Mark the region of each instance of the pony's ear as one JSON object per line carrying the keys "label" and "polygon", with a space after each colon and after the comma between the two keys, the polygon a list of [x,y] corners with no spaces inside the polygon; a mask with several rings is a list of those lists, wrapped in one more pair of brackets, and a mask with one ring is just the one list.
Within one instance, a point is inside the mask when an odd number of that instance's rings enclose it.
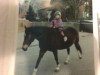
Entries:
{"label": "pony's ear", "polygon": [[25,25],[25,30],[27,28]]}

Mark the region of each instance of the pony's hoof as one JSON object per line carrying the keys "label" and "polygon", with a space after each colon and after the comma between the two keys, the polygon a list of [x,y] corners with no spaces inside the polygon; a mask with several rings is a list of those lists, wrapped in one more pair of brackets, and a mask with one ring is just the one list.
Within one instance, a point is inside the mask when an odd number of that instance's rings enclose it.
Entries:
{"label": "pony's hoof", "polygon": [[56,67],[55,72],[59,72],[60,70],[61,69],[57,68]]}
{"label": "pony's hoof", "polygon": [[36,75],[37,71],[37,69],[34,69],[33,74],[31,75]]}
{"label": "pony's hoof", "polygon": [[70,63],[67,61],[64,62],[65,66],[66,65]]}

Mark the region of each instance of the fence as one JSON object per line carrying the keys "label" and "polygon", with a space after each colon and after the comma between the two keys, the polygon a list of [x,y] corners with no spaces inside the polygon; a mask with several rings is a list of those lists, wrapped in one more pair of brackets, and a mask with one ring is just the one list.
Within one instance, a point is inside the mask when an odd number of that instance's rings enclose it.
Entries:
{"label": "fence", "polygon": [[[25,25],[27,27],[33,26],[31,25],[36,26],[49,26],[50,24],[50,22],[33,22],[33,23],[28,21],[28,20],[23,19],[19,19],[19,24],[18,28],[19,26],[19,31],[25,30],[24,29]],[[64,28],[71,27],[72,27],[79,31],[79,23],[75,22],[63,22],[64,26]]]}

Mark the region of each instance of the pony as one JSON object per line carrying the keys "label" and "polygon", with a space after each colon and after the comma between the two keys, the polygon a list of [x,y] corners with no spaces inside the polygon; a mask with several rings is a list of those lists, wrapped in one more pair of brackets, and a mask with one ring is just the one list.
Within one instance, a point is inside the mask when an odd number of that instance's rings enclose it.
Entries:
{"label": "pony", "polygon": [[23,44],[22,48],[24,51],[28,51],[27,50],[30,45],[34,40],[35,39],[37,39],[39,42],[39,49],[40,47],[39,55],[37,60],[36,65],[34,69],[33,75],[36,75],[36,73],[38,69],[39,64],[44,55],[47,51],[51,51],[53,53],[57,66],[55,70],[56,72],[59,71],[60,67],[60,65],[58,59],[58,50],[61,50],[66,49],[68,54],[68,55],[65,62],[63,63],[67,64],[69,63],[70,47],[74,44],[78,52],[79,58],[80,60],[82,57],[82,52],[81,47],[79,43],[79,34],[77,30],[71,27],[68,27],[63,30],[64,34],[67,36],[67,40],[68,41],[64,42],[63,37],[60,33],[58,29],[56,27],[55,29],[53,28],[42,26],[33,26],[31,27],[26,28],[25,26],[25,32]]}

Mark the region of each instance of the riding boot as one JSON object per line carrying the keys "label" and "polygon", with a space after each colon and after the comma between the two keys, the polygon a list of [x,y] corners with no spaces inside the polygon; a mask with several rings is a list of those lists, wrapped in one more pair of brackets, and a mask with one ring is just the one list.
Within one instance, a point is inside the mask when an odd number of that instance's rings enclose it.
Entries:
{"label": "riding boot", "polygon": [[67,41],[67,37],[65,35],[64,37],[64,41],[66,42]]}

